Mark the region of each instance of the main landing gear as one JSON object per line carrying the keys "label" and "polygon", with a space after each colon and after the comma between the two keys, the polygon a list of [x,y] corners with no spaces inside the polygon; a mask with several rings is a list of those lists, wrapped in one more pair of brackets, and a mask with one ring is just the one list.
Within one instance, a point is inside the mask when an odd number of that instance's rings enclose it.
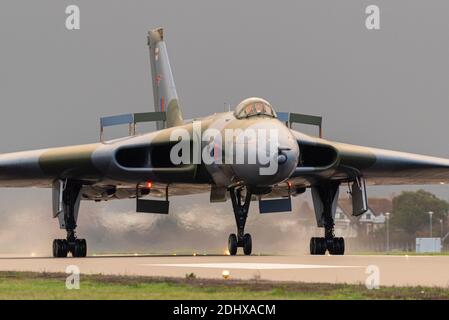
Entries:
{"label": "main landing gear", "polygon": [[338,198],[338,192],[339,184],[330,184],[312,188],[312,194],[314,202],[314,206],[322,210],[321,216],[317,217],[319,226],[323,226],[325,231],[324,233],[324,237],[313,237],[310,241],[310,255],[324,255],[328,250],[331,255],[343,255],[345,250],[345,245],[344,238],[340,237],[335,237],[334,232],[334,215],[336,206],[336,202]]}
{"label": "main landing gear", "polygon": [[244,198],[244,202],[242,204],[242,189],[231,188],[230,193],[233,209],[237,227],[237,234],[230,234],[228,240],[228,248],[230,255],[236,255],[238,247],[242,247],[245,255],[251,255],[252,249],[252,239],[249,233],[244,234],[244,230],[247,218],[249,207],[251,200],[251,192],[248,190],[246,190],[246,194]]}
{"label": "main landing gear", "polygon": [[71,253],[72,257],[86,257],[87,251],[87,244],[85,239],[77,239],[76,234],[77,220],[80,198],[80,191],[82,186],[79,184],[70,182],[66,182],[64,187],[62,188],[62,211],[58,214],[62,217],[59,217],[61,227],[65,228],[67,234],[66,239],[55,239],[53,242],[53,257],[67,257],[68,253]]}

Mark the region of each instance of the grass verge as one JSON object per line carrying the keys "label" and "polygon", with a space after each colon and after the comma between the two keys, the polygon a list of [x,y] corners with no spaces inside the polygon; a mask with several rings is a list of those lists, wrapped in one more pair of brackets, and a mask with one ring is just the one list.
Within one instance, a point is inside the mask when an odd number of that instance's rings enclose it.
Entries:
{"label": "grass verge", "polygon": [[442,288],[412,287],[386,287],[375,290],[368,290],[362,285],[334,284],[290,282],[277,282],[250,280],[223,280],[197,279],[193,277],[184,279],[178,278],[168,278],[125,276],[95,275],[81,275],[80,290],[67,290],[65,284],[67,275],[62,273],[6,272],[0,272],[0,299],[218,299],[222,300],[231,299],[368,299],[449,299],[449,290]]}

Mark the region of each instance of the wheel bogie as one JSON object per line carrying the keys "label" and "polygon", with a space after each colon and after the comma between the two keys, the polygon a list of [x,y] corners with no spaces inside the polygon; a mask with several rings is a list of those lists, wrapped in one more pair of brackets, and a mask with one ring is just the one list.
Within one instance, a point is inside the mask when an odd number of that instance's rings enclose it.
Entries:
{"label": "wheel bogie", "polygon": [[336,237],[331,239],[326,239],[323,237],[313,237],[310,241],[310,255],[323,255],[326,253],[326,249],[331,255],[344,255],[345,247],[344,238],[340,237]]}
{"label": "wheel bogie", "polygon": [[73,243],[69,243],[66,239],[55,239],[53,242],[53,257],[60,258],[67,257],[69,251],[73,257],[86,257],[87,251],[87,244],[85,239],[75,239]]}

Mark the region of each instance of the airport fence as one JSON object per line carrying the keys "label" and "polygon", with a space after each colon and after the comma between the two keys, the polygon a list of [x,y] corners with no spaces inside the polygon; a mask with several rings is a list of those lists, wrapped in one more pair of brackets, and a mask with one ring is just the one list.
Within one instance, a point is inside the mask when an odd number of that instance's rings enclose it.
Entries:
{"label": "airport fence", "polygon": [[402,252],[415,252],[416,248],[415,242],[408,241],[396,242],[390,242],[388,249],[386,242],[381,242],[377,239],[366,239],[350,238],[345,240],[346,248],[346,252],[350,253],[373,252],[401,251]]}

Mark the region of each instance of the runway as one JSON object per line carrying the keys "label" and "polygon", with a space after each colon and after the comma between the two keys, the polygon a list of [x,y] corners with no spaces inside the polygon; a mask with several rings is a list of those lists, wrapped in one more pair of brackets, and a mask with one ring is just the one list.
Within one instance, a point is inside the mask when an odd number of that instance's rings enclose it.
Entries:
{"label": "runway", "polygon": [[193,256],[93,256],[85,258],[61,258],[0,256],[0,271],[30,271],[65,272],[68,265],[75,265],[79,267],[81,274],[103,274],[184,277],[189,273],[193,273],[200,278],[221,278],[223,270],[228,270],[232,279],[256,279],[279,281],[291,281],[364,284],[371,272],[378,270],[380,286],[406,286],[410,285],[435,286],[449,288],[449,256],[384,256],[380,255],[314,256],[305,255],[291,256],[215,256],[211,255]]}

